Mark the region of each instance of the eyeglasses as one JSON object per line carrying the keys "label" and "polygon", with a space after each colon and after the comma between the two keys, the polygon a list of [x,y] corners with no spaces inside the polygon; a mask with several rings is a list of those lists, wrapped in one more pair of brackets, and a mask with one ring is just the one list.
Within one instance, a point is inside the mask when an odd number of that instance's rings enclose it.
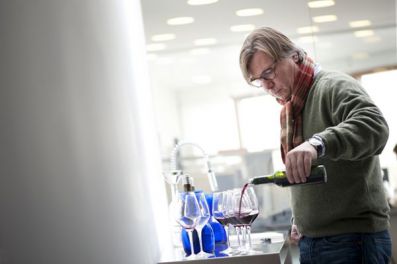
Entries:
{"label": "eyeglasses", "polygon": [[252,86],[260,88],[261,87],[263,87],[263,81],[268,80],[273,80],[276,76],[276,72],[275,72],[278,61],[276,61],[266,69],[262,71],[262,72],[258,78],[252,79],[249,81]]}

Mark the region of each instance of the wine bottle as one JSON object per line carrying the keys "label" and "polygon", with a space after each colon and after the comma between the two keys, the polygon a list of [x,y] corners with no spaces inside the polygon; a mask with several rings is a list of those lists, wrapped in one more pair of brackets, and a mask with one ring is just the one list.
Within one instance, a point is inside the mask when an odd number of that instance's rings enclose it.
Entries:
{"label": "wine bottle", "polygon": [[250,179],[249,178],[248,184],[258,185],[261,184],[273,183],[282,187],[294,186],[296,185],[311,184],[326,183],[327,181],[327,175],[325,167],[322,165],[318,165],[320,166],[312,166],[310,175],[307,179],[306,177],[306,182],[294,183],[290,183],[287,178],[286,176],[286,172],[284,171],[277,171],[273,174],[271,175],[257,176]]}

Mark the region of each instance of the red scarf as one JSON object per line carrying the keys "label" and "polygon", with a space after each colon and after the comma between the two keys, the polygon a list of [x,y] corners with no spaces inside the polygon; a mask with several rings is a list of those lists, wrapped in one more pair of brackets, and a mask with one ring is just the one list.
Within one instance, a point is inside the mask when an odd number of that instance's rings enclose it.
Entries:
{"label": "red scarf", "polygon": [[285,157],[288,152],[303,142],[303,126],[302,113],[306,100],[308,94],[314,79],[314,63],[312,59],[305,55],[302,62],[299,65],[299,71],[295,78],[290,101],[285,102],[277,100],[283,107],[280,114],[281,132],[281,152],[283,161],[285,164]]}

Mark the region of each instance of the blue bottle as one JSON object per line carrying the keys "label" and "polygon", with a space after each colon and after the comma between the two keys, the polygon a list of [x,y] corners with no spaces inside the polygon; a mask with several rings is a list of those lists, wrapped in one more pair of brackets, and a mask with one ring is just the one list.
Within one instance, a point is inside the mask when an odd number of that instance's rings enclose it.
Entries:
{"label": "blue bottle", "polygon": [[[214,252],[215,247],[214,243],[215,239],[213,229],[212,231],[211,225],[207,223],[203,228],[202,231],[202,243],[203,251],[207,253],[213,254]],[[188,234],[186,230],[182,229],[182,233],[181,234],[182,238],[182,242],[184,250],[187,256],[191,255],[191,249]],[[198,233],[196,229],[194,229],[193,234],[194,254],[198,254],[200,251],[199,238]]]}
{"label": "blue bottle", "polygon": [[[191,255],[191,246],[189,240],[188,234],[186,230],[184,229],[182,229],[181,236],[183,248],[187,256]],[[197,231],[195,228],[193,231],[193,238],[194,250],[194,254],[196,254],[200,252],[199,240]]]}

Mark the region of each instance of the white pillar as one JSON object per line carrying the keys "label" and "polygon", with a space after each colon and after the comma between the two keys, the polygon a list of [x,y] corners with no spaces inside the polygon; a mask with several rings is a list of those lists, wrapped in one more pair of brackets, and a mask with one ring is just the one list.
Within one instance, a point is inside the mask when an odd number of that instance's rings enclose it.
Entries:
{"label": "white pillar", "polygon": [[[144,56],[144,42],[139,0],[13,0],[0,2],[0,263],[81,264],[155,263],[159,256],[158,235],[156,218],[166,210],[166,202],[160,170],[160,158],[151,110],[151,102]],[[156,204],[161,208],[153,212],[152,197],[157,196]]]}

